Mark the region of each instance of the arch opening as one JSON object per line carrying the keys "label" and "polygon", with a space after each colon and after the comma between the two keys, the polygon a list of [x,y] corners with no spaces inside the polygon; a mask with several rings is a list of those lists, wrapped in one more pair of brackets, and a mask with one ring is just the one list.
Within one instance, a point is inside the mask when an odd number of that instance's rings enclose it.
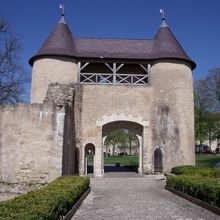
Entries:
{"label": "arch opening", "polygon": [[104,173],[117,172],[134,172],[138,173],[138,172],[142,174],[142,161],[143,156],[142,149],[143,126],[135,122],[127,121],[116,121],[105,124],[102,128],[103,148],[103,169]]}
{"label": "arch opening", "polygon": [[85,149],[85,173],[86,175],[91,174],[95,173],[94,172],[94,165],[95,149],[95,145],[91,143],[87,143],[89,144],[86,144]]}
{"label": "arch opening", "polygon": [[156,148],[154,151],[154,172],[163,172],[163,153],[161,148],[159,147],[160,148]]}
{"label": "arch opening", "polygon": [[115,121],[108,123],[104,125],[103,124],[102,131],[102,136],[104,137],[111,132],[116,131],[114,130],[125,129],[130,130],[137,135],[142,136],[143,136],[143,125],[140,124],[136,122],[128,121],[123,121],[119,120],[121,121]]}

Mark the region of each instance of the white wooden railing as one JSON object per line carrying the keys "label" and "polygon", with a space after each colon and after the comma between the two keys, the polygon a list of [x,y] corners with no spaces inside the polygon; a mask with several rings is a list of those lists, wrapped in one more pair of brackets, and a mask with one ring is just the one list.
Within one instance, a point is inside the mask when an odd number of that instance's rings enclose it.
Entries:
{"label": "white wooden railing", "polygon": [[80,73],[80,83],[85,84],[125,84],[144,85],[148,85],[148,75],[144,74],[116,74],[115,80],[113,74],[97,73]]}
{"label": "white wooden railing", "polygon": [[118,72],[124,64],[119,65],[117,68],[116,64],[113,64],[113,68],[107,63],[104,64],[113,72],[111,73],[88,73],[84,71],[85,72],[81,71],[90,63],[85,63],[82,67],[80,61],[78,64],[78,79],[81,84],[110,84],[117,85],[121,84],[126,85],[149,85],[149,78],[150,66],[149,64],[147,69],[143,65],[139,65],[144,69],[146,73],[144,74],[126,74],[120,73]]}

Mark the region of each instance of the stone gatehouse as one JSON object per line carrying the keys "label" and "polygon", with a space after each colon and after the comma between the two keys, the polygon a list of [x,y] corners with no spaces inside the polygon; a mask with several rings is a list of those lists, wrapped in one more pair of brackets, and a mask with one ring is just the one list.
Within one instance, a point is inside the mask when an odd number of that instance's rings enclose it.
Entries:
{"label": "stone gatehouse", "polygon": [[78,173],[83,176],[87,173],[86,160],[86,153],[87,149],[95,150],[94,169],[95,176],[104,176],[103,160],[103,145],[105,137],[111,132],[117,129],[128,129],[135,133],[139,141],[139,166],[138,170],[140,174],[153,173],[154,171],[167,172],[173,167],[179,165],[190,165],[195,163],[194,146],[194,122],[192,72],[196,65],[187,55],[171,31],[164,18],[158,31],[152,40],[86,38],[76,38],[71,33],[63,17],[39,50],[29,61],[33,69],[32,76],[31,105],[2,106],[0,112],[0,180],[11,182],[34,181],[38,182],[45,181],[50,181],[61,175],[70,175]]}

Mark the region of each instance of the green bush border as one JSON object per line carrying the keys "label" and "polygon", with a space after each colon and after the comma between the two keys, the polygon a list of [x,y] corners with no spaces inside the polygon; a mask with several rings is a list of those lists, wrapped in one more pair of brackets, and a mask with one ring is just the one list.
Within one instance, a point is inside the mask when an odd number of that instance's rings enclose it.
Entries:
{"label": "green bush border", "polygon": [[166,185],[174,189],[189,195],[206,202],[219,208],[220,208],[220,170],[215,168],[198,168],[191,166],[179,166],[181,167],[176,167],[172,169],[172,172],[178,176],[171,176],[167,177],[167,181]]}
{"label": "green bush border", "polygon": [[45,187],[41,189],[35,190],[28,193],[20,196],[12,200],[0,202],[0,220],[34,220],[54,220],[63,219],[63,218],[89,187],[90,182],[88,177],[84,177],[68,176],[64,176],[58,178],[54,181],[49,184]]}

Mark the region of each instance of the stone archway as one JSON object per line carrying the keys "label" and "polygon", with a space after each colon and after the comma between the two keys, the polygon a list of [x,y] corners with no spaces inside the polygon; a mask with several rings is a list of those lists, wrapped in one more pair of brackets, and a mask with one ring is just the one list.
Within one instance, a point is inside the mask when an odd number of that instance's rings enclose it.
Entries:
{"label": "stone archway", "polygon": [[[114,121],[107,123],[102,126],[102,135],[103,143],[102,148],[104,145],[104,140],[108,134],[116,130],[122,129],[126,129],[132,131],[137,137],[139,144],[139,154],[138,158],[139,162],[138,169],[138,171],[141,175],[143,172],[143,134],[144,126],[136,122],[130,121],[118,120],[120,121]],[[102,160],[101,158],[102,164],[102,168],[104,174],[104,165],[103,160],[104,162],[103,153],[102,156]]]}
{"label": "stone archway", "polygon": [[[95,162],[95,145],[91,143],[87,143],[89,144],[86,144],[85,149],[85,175],[89,174],[90,173],[94,173],[95,168],[94,164],[95,166],[94,160]],[[88,158],[92,160],[94,161],[90,161],[89,161]],[[92,162],[92,164],[90,163]]]}

